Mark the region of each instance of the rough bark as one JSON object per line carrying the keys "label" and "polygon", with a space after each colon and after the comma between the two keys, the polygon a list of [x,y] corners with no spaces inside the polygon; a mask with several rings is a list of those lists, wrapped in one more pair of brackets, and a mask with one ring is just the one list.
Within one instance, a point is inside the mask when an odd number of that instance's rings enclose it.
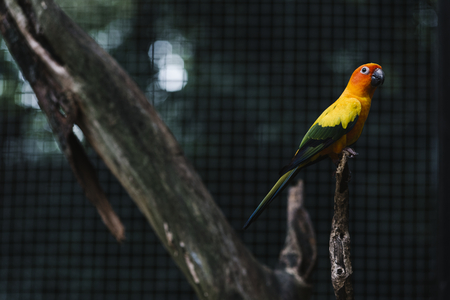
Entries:
{"label": "rough bark", "polygon": [[[23,74],[30,82],[39,100],[39,105],[46,114],[61,149],[65,155],[78,181],[84,190],[87,197],[96,207],[104,222],[118,241],[124,240],[124,228],[120,220],[111,207],[93,171],[93,167],[79,142],[73,133],[72,128],[77,117],[77,109],[73,102],[78,96],[75,92],[75,83],[72,77],[61,64],[58,55],[54,53],[44,37],[39,33],[42,29],[36,21],[36,14],[31,8],[30,3],[26,1],[15,2],[7,0],[1,7],[2,14],[1,29],[5,39],[9,44],[10,49],[22,69]],[[41,2],[41,6],[45,6],[45,2]],[[30,19],[26,18],[27,13]]]}
{"label": "rough bark", "polygon": [[[302,241],[293,253],[302,257],[301,263],[274,271],[259,263],[244,246],[228,223],[188,161],[171,133],[142,93],[121,67],[50,0],[1,0],[0,5],[0,29],[12,54],[36,93],[40,105],[47,116],[54,132],[78,179],[93,203],[102,199],[101,189],[93,174],[93,169],[72,132],[72,124],[78,124],[89,142],[124,187],[151,225],[165,247],[197,293],[199,299],[286,299],[309,299],[310,287],[305,283],[315,259],[315,245],[304,248],[302,236],[292,240]],[[113,216],[112,209],[100,209],[107,216],[111,229],[119,239],[123,238],[121,226]],[[294,229],[295,234],[301,234],[306,231]],[[301,209],[297,217],[305,214]]]}
{"label": "rough bark", "polygon": [[287,225],[288,230],[284,249],[280,252],[280,263],[290,274],[297,274],[305,280],[308,280],[315,265],[317,254],[317,248],[315,232],[309,215],[304,206],[304,185],[303,180],[299,180],[297,184],[289,189],[288,195],[287,216],[288,216]]}
{"label": "rough bark", "polygon": [[[303,283],[308,287],[307,283],[309,279],[316,262],[317,256],[317,246],[315,232],[309,215],[304,206],[304,183],[300,179],[297,184],[291,187],[288,192],[287,219],[287,232],[285,245],[280,254],[279,261],[280,268],[275,271],[280,280],[285,286],[282,290],[285,294],[281,299],[307,299],[311,296],[312,288],[296,289],[293,287],[289,287],[289,285]],[[291,275],[298,279],[295,281],[281,279],[287,274]],[[291,293],[296,290],[301,293],[295,295]]]}
{"label": "rough bark", "polygon": [[352,272],[352,267],[350,257],[350,237],[348,229],[349,217],[349,197],[348,182],[350,177],[350,173],[347,162],[348,158],[348,154],[344,151],[336,171],[336,187],[334,201],[334,214],[333,218],[329,244],[329,250],[331,265],[331,277],[336,299],[341,300],[348,300],[353,299]]}

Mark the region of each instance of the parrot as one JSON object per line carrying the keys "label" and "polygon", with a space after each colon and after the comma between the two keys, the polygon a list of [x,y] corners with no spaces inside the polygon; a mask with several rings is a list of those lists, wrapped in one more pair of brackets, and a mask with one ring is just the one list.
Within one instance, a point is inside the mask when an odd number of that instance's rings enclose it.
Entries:
{"label": "parrot", "polygon": [[304,136],[294,156],[289,163],[281,169],[279,179],[263,199],[244,225],[244,231],[251,223],[255,221],[270,203],[275,199],[294,177],[298,174],[301,169],[316,163],[328,157],[330,157],[336,165],[339,161],[339,154],[343,151],[347,151],[351,157],[358,154],[351,147],[358,139],[362,132],[364,125],[369,113],[372,98],[376,89],[384,83],[384,73],[381,66],[375,63],[368,63],[358,67],[353,73],[345,89],[339,98],[322,113],[312,125]]}

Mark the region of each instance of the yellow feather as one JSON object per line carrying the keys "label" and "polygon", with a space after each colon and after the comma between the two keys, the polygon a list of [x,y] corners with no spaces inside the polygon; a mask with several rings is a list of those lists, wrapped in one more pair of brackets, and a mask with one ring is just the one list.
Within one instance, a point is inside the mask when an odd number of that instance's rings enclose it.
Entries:
{"label": "yellow feather", "polygon": [[361,109],[361,102],[354,98],[347,98],[341,96],[337,101],[323,112],[316,121],[313,126],[317,123],[323,127],[333,127],[341,123],[344,129],[346,129],[349,123],[355,120],[356,117],[360,115]]}

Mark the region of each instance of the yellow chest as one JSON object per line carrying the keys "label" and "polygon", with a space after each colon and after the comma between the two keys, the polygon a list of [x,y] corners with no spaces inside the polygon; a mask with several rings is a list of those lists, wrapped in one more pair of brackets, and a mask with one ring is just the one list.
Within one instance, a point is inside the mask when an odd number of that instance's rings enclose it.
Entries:
{"label": "yellow chest", "polygon": [[355,143],[359,138],[362,132],[364,125],[369,113],[370,109],[371,102],[370,99],[366,100],[367,99],[363,99],[362,102],[360,99],[361,105],[361,112],[358,118],[357,122],[350,132],[347,133],[346,140],[346,146],[349,146]]}

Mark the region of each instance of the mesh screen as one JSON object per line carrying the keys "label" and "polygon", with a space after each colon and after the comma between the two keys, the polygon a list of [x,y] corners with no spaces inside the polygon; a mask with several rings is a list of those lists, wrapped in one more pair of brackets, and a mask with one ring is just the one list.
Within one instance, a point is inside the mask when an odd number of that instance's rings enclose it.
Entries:
{"label": "mesh screen", "polygon": [[[436,113],[434,60],[436,20],[435,1],[372,1],[358,0],[336,1],[115,1],[109,0],[79,1],[59,0],[60,6],[122,65],[145,93],[172,131],[234,228],[240,229],[255,207],[277,179],[279,169],[289,162],[304,134],[320,113],[340,95],[354,69],[367,61],[382,64],[386,77],[384,85],[376,91],[364,132],[354,148],[360,155],[351,160],[350,207],[355,299],[425,299],[434,296],[436,184]],[[198,299],[130,198],[93,151],[86,145],[103,187],[126,227],[127,240],[121,245],[116,243],[83,193],[55,141],[29,85],[23,78],[2,40],[0,49],[1,169],[0,235],[1,241],[0,299]],[[305,180],[306,204],[315,226],[318,242],[318,262],[312,280],[315,300],[333,298],[328,250],[334,191],[333,164],[326,160],[302,171],[298,176]],[[246,231],[238,233],[259,261],[274,267],[285,239],[286,221],[286,192]],[[77,135],[83,140],[82,132],[75,128]]]}

